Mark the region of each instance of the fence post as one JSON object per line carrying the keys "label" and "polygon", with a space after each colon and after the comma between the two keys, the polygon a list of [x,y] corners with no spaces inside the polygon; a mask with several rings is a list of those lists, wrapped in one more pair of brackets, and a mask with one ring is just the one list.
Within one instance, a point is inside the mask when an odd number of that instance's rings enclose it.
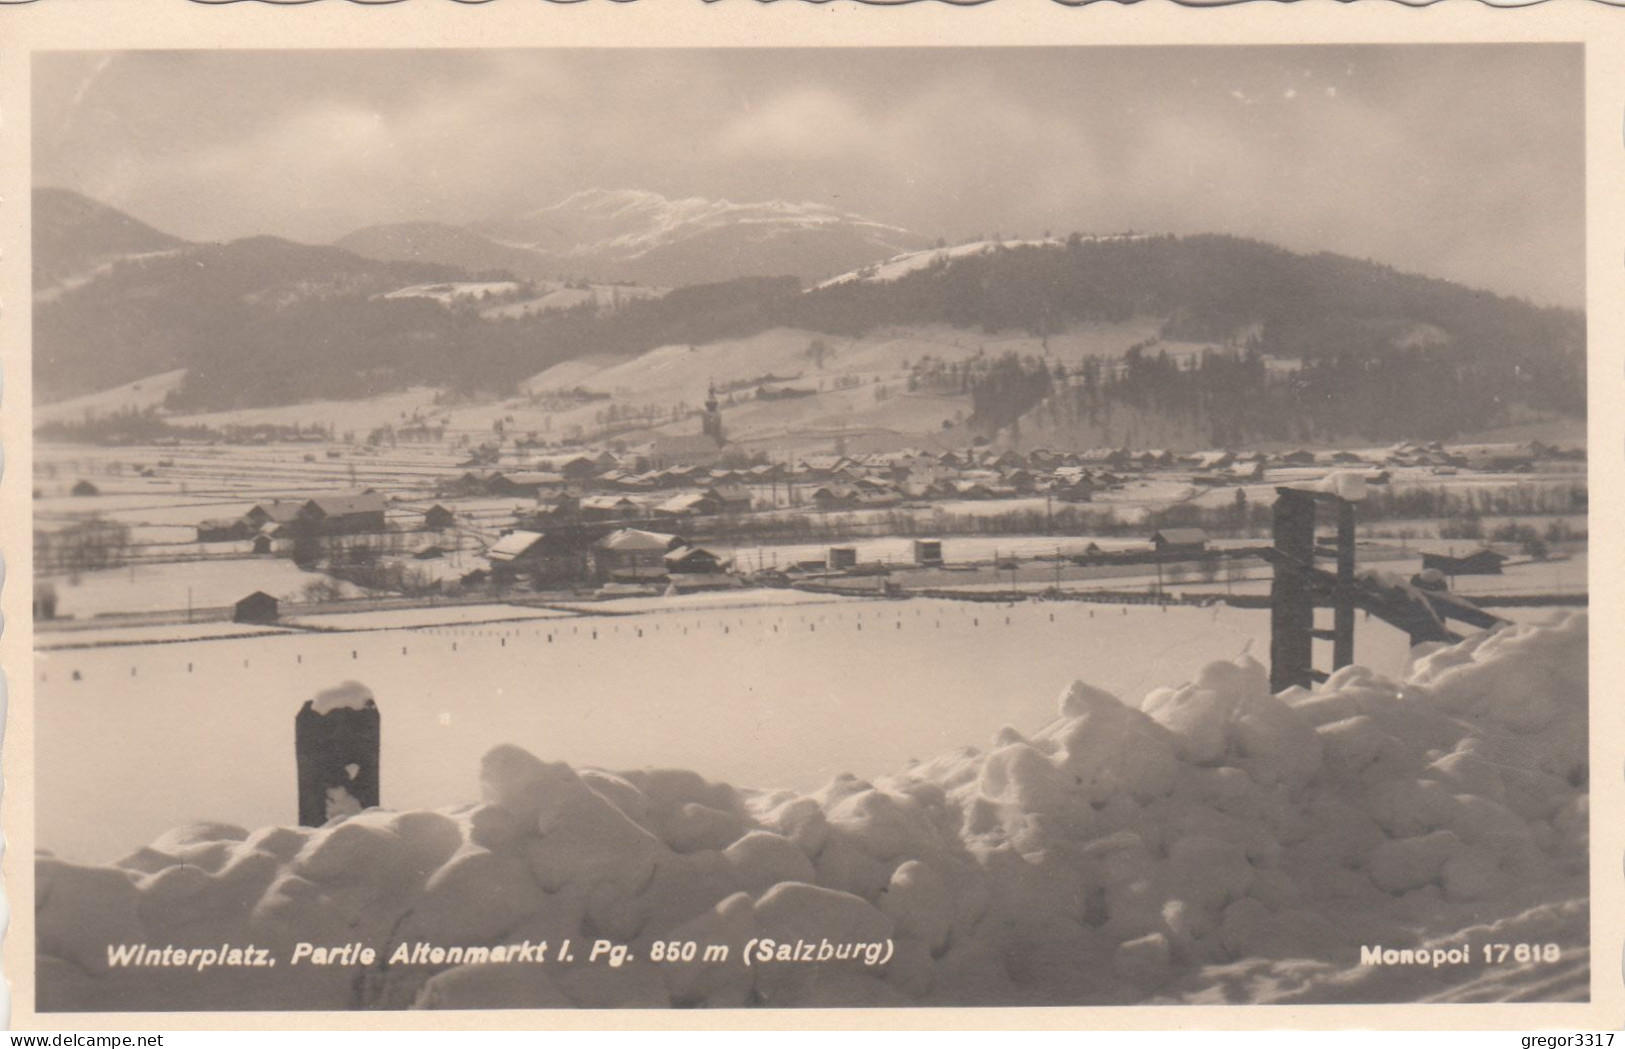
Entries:
{"label": "fence post", "polygon": [[380,804],[380,764],[381,716],[369,689],[351,680],[304,702],[295,718],[299,824],[303,826],[320,827],[333,818],[351,815]]}
{"label": "fence post", "polygon": [[1316,505],[1312,493],[1279,487],[1273,514],[1273,538],[1276,554],[1271,591],[1271,663],[1270,686],[1273,693],[1296,685],[1308,687],[1312,684],[1314,603],[1308,582],[1314,559]]}

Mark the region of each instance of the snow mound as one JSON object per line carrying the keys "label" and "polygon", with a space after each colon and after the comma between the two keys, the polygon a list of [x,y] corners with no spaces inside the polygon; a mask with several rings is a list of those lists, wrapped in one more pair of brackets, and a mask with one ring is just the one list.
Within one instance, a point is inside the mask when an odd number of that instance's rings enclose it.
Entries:
{"label": "snow mound", "polygon": [[[1348,666],[1316,689],[1270,694],[1264,669],[1251,659],[1208,665],[1190,683],[1127,702],[1079,682],[1060,696],[1058,718],[1033,734],[1000,729],[993,748],[950,751],[871,782],[843,775],[812,794],[735,788],[680,769],[613,773],[542,760],[517,745],[494,748],[479,768],[479,801],[431,812],[366,811],[320,828],[246,829],[215,823],[179,828],[112,866],[37,859],[40,1009],[232,1009],[1109,1004],[1154,1000],[1303,1002],[1584,996],[1587,984],[1587,616],[1569,612],[1548,625],[1511,627],[1426,652],[1404,682]],[[1555,943],[1561,959],[1493,969],[1469,964],[1429,973],[1360,965],[1362,948],[1476,950],[1489,941]],[[113,966],[108,946],[135,943],[182,948],[253,944],[283,961],[276,969]],[[746,946],[765,943],[846,946],[822,961],[744,964]],[[373,964],[290,965],[298,943],[371,946]],[[657,943],[727,946],[728,958],[656,964]],[[574,960],[535,964],[502,958],[507,945],[546,942],[555,953],[569,940]],[[595,940],[625,945],[635,960],[618,967],[585,961]],[[411,955],[418,944],[463,950],[429,958]]]}
{"label": "snow mound", "polygon": [[367,687],[358,682],[351,680],[329,689],[322,690],[311,701],[313,711],[318,714],[327,714],[339,709],[350,709],[361,710],[369,703],[374,702],[374,696]]}

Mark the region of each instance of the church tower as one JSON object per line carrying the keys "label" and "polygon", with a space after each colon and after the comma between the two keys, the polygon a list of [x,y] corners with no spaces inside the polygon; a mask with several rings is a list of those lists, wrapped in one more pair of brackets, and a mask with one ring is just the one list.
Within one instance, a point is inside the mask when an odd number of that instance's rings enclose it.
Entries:
{"label": "church tower", "polygon": [[702,419],[702,434],[712,439],[720,446],[725,443],[720,407],[714,382],[708,388],[708,394]]}

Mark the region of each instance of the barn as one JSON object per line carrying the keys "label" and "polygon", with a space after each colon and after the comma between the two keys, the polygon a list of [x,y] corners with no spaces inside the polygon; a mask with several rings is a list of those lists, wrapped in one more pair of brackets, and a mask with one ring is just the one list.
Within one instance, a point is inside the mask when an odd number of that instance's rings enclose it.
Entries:
{"label": "barn", "polygon": [[918,539],[913,541],[913,554],[915,564],[923,566],[941,566],[943,562],[943,545],[941,539]]}
{"label": "barn", "polygon": [[680,546],[664,554],[663,560],[668,572],[672,574],[716,574],[723,571],[722,559],[712,551],[700,547]]}
{"label": "barn", "polygon": [[522,572],[529,574],[534,581],[558,584],[573,584],[584,580],[587,573],[587,559],[584,536],[572,530],[543,533],[526,530],[515,530],[504,535],[487,551],[486,556],[495,574],[508,577]]}
{"label": "barn", "polygon": [[385,518],[386,504],[384,498],[375,492],[369,491],[330,496],[318,496],[307,501],[301,508],[301,517],[312,524],[318,532],[329,535],[346,534],[379,533],[386,531]]}
{"label": "barn", "polygon": [[1205,532],[1198,528],[1170,528],[1157,531],[1149,538],[1159,555],[1197,554],[1206,550],[1209,539]]}
{"label": "barn", "polygon": [[243,623],[275,623],[279,617],[279,603],[276,598],[262,591],[256,591],[234,603],[233,621]]}

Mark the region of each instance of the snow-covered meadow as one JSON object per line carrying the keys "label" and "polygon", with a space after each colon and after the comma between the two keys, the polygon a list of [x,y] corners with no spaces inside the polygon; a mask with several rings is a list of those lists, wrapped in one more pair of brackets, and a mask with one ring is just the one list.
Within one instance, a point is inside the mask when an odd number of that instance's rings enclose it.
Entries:
{"label": "snow-covered meadow", "polygon": [[[1123,677],[1149,665],[1134,639],[1168,639],[1151,621],[1110,633],[1115,651],[1082,655],[1028,622],[1023,632],[1068,652],[1094,683],[1052,684],[1047,661],[1009,674],[976,712],[985,727],[919,762],[894,763],[811,790],[783,760],[763,790],[727,785],[712,771],[598,771],[644,764],[607,750],[562,746],[560,728],[598,714],[612,735],[673,739],[656,760],[682,769],[693,737],[752,746],[773,733],[727,735],[727,722],[749,723],[750,697],[708,697],[712,717],[686,732],[659,715],[672,707],[673,675],[666,675],[657,712],[605,690],[591,710],[529,721],[511,718],[473,760],[448,740],[409,752],[446,770],[438,798],[415,800],[386,760],[384,809],[313,830],[253,813],[228,817],[227,768],[258,776],[244,737],[276,735],[256,712],[270,697],[221,688],[220,706],[248,717],[206,717],[207,733],[169,743],[179,793],[144,800],[217,821],[157,832],[125,827],[151,844],[110,865],[40,859],[37,903],[41,1009],[952,1005],[1572,999],[1588,995],[1587,616],[1568,612],[1546,627],[1515,627],[1424,652],[1406,677],[1350,666],[1319,688],[1270,695],[1260,663],[1231,653],[1187,673],[1164,651],[1155,688]],[[144,942],[184,948],[253,943],[279,959],[311,941],[372,946],[378,964],[250,969],[111,966],[107,945]],[[846,672],[825,712],[885,736],[883,709],[900,674],[875,679],[854,618],[799,624],[851,632],[842,648]],[[407,944],[484,948],[565,939],[620,943],[638,962],[603,964],[401,959]],[[816,965],[743,965],[739,952],[762,940],[876,944],[874,953]],[[353,677],[372,681],[385,712],[385,753],[413,730],[388,693],[400,682],[356,659]],[[1368,947],[1454,959],[1448,965],[1361,965]],[[660,965],[655,945],[691,942],[731,952]],[[750,662],[727,650],[732,631],[706,645],[744,683]],[[943,679],[918,684],[962,732]],[[1533,946],[1497,963],[1479,958],[1495,942]],[[104,789],[79,810],[117,821]],[[865,635],[900,630],[870,606]],[[150,694],[135,702],[152,721],[170,714]],[[40,782],[39,797],[61,800],[65,782]],[[767,648],[741,630],[734,644]],[[941,647],[912,642],[925,661]],[[665,621],[667,643],[687,637]]]}
{"label": "snow-covered meadow", "polygon": [[[671,612],[672,599],[650,597],[581,607],[648,614],[349,633],[286,633],[243,639],[41,652],[37,657],[39,844],[76,859],[111,860],[181,820],[205,817],[253,826],[290,819],[294,800],[293,715],[305,698],[348,678],[372,687],[384,719],[383,798],[392,807],[432,807],[467,790],[469,767],[498,742],[524,741],[550,759],[615,768],[676,765],[737,784],[811,788],[839,773],[875,776],[911,758],[984,738],[1003,723],[1034,732],[1052,716],[1050,696],[1079,676],[1125,696],[1186,679],[1210,660],[1267,654],[1266,611],[1028,602],[1008,607],[946,601],[813,598],[816,603],[741,608],[737,593],[687,597]],[[1386,627],[1359,632],[1360,660],[1398,674],[1406,664],[1404,638]],[[78,731],[89,717],[97,732]]]}

